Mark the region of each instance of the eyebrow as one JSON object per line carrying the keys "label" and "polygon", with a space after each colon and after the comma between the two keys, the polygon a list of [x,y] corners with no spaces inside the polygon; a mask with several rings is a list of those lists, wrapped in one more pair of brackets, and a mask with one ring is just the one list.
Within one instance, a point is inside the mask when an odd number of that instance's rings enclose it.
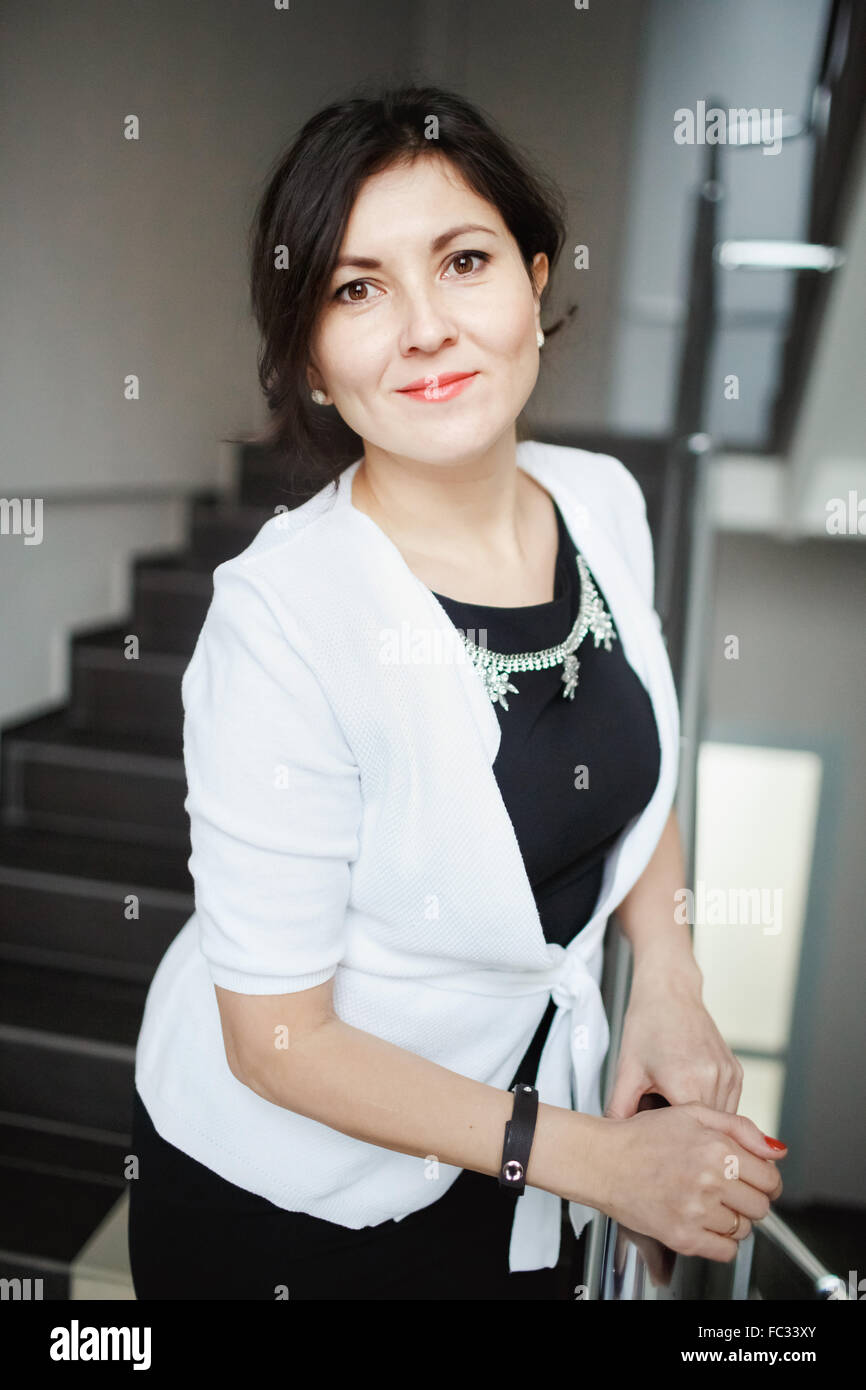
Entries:
{"label": "eyebrow", "polygon": [[[471,232],[477,231],[486,232],[494,236],[498,235],[493,229],[477,224],[461,224],[437,236],[430,244],[430,250],[434,253],[440,250],[456,237]],[[374,258],[351,255],[346,255],[338,258],[334,266],[334,271],[350,266],[368,269],[377,269],[381,267],[382,262]]]}

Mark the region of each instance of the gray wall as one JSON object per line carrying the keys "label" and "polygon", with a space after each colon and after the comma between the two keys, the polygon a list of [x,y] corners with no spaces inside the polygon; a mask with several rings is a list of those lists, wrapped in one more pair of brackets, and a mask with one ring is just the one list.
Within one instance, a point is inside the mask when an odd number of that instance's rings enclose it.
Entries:
{"label": "gray wall", "polygon": [[[101,484],[117,489],[140,484],[175,486],[214,478],[216,440],[249,425],[256,409],[255,339],[247,309],[244,239],[258,184],[272,158],[306,116],[364,72],[376,73],[405,61],[412,45],[412,29],[394,22],[390,4],[329,0],[326,6],[295,3],[288,12],[234,0],[148,0],[147,5],[12,0],[5,5],[2,75],[4,141],[0,177],[4,189],[1,276],[5,348],[0,400],[4,438],[0,485],[49,492]],[[140,377],[141,400],[124,401],[123,378],[129,372]],[[141,118],[140,140],[123,139],[123,119],[131,112]]]}
{"label": "gray wall", "polygon": [[[812,746],[829,754],[823,806],[823,835],[813,873],[813,895],[804,934],[803,957],[792,1028],[791,1049],[780,1132],[792,1151],[782,1170],[786,1201],[820,1199],[833,1203],[863,1204],[866,1161],[866,1018],[862,998],[866,967],[866,854],[866,729],[863,718],[863,692],[866,687],[866,648],[862,635],[863,594],[866,589],[866,547],[849,537],[788,543],[763,537],[721,533],[716,537],[710,643],[706,672],[706,737],[720,727],[748,741],[768,740],[795,748]],[[740,660],[723,658],[724,637],[731,632],[740,637]]]}
{"label": "gray wall", "polygon": [[[625,156],[639,111],[637,103],[646,6],[641,0],[617,0],[616,4],[591,4],[589,10],[577,11],[571,3],[527,6],[523,0],[449,5],[455,27],[447,53],[459,55],[466,93],[498,116],[513,139],[524,147],[558,183],[568,200],[568,236],[553,284],[550,306],[542,322],[550,322],[567,304],[578,303],[576,318],[543,348],[541,377],[526,412],[528,423],[563,429],[604,425],[615,349],[615,306],[619,292],[630,193]],[[574,246],[589,247],[589,269],[574,269]]]}
{"label": "gray wall", "polygon": [[[691,249],[695,194],[703,175],[706,146],[678,145],[673,138],[675,110],[695,108],[698,100],[719,100],[723,108],[778,108],[801,117],[808,112],[810,92],[826,26],[828,0],[648,0],[642,8],[644,31],[641,71],[624,176],[628,178],[627,239],[621,271],[618,319],[606,411],[611,425],[627,431],[663,433],[670,422]],[[745,448],[762,443],[778,370],[778,359],[794,281],[788,272],[728,272],[720,277],[720,315],[729,325],[720,335],[710,380],[709,429],[715,437]],[[726,193],[718,208],[721,238],[799,238],[803,233],[812,147],[809,139],[787,142],[778,154],[765,155],[760,148],[720,147],[720,173]],[[740,375],[740,400],[733,402],[723,396],[723,379],[728,372]]]}

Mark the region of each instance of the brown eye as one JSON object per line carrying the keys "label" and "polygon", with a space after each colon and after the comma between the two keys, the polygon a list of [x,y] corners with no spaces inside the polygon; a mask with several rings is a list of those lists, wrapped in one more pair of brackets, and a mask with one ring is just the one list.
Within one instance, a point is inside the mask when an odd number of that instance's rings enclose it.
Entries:
{"label": "brown eye", "polygon": [[[367,292],[370,287],[368,281],[360,279],[343,285],[334,293],[334,299],[341,303],[365,303],[372,296]],[[364,290],[362,294],[354,293],[359,290]]]}
{"label": "brown eye", "polygon": [[[454,253],[449,262],[449,269],[458,266],[460,262],[468,263],[465,270],[457,269],[456,278],[469,278],[478,272],[490,259],[490,254],[479,251],[468,251],[470,252]],[[472,265],[474,261],[481,262],[480,266]]]}

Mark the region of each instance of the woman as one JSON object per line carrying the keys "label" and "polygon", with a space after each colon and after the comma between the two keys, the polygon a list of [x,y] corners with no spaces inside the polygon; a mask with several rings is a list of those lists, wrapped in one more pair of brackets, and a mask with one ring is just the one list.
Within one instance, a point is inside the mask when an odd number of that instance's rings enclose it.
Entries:
{"label": "woman", "polygon": [[[542,1299],[571,1297],[581,1274],[583,1231],[594,1208],[679,1250],[726,1262],[781,1189],[774,1146],[737,1110],[742,1073],[705,1010],[687,926],[674,918],[674,894],[685,878],[673,805],[679,734],[675,692],[652,596],[652,547],[640,488],[616,459],[517,439],[516,422],[538,377],[542,295],[564,239],[559,201],[469,103],[438,89],[409,89],[336,105],[314,116],[274,171],[256,214],[252,295],[264,345],[259,367],[279,443],[319,468],[309,500],[269,521],[244,553],[215,569],[213,601],[183,681],[184,736],[196,911],[163,958],[149,992],[137,1053],[134,1146],[141,1174],[131,1187],[130,1254],[138,1298]],[[598,987],[605,926],[615,908],[635,950],[633,983],[612,1103],[602,1117],[597,1087],[609,1036]],[[342,469],[321,453],[315,412],[331,404],[362,442],[362,454]],[[662,1092],[670,1107],[637,1113],[643,1093]]]}

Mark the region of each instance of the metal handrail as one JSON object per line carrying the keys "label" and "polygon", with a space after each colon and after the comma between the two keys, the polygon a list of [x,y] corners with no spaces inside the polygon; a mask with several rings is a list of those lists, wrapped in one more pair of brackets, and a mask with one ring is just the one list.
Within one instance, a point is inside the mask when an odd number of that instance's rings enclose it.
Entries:
{"label": "metal handrail", "polygon": [[[726,265],[717,238],[717,206],[724,193],[718,175],[718,145],[706,149],[704,176],[698,192],[690,274],[687,321],[680,358],[674,426],[665,466],[660,540],[657,547],[655,601],[664,631],[671,616],[675,582],[677,533],[687,512],[690,540],[687,609],[681,680],[681,749],[677,804],[688,882],[694,878],[697,750],[702,719],[704,617],[709,580],[713,536],[708,521],[708,480],[712,441],[703,430],[707,373],[717,321],[716,273]],[[707,1261],[677,1256],[658,1243],[635,1235],[601,1212],[591,1222],[583,1279],[589,1298],[619,1301],[703,1296],[694,1289],[707,1283]],[[844,1280],[829,1271],[776,1213],[770,1212],[739,1245],[737,1257],[728,1267],[715,1264],[715,1271],[730,1269],[730,1298],[745,1299],[748,1293],[756,1231],[774,1243],[811,1282],[816,1298],[848,1298]],[[610,1028],[610,1040],[605,1069],[605,1093],[609,1092],[619,1051],[631,972],[631,948],[621,932],[608,939],[603,987]],[[792,120],[782,134],[787,140],[808,133],[808,127]],[[839,252],[821,269],[834,269],[845,260]],[[646,1259],[652,1253],[653,1273],[663,1276],[654,1281]]]}
{"label": "metal handrail", "polygon": [[846,1284],[842,1278],[828,1270],[805,1244],[777,1214],[771,1210],[760,1222],[755,1223],[754,1230],[772,1242],[812,1283],[815,1296],[824,1299],[847,1300],[849,1296]]}

